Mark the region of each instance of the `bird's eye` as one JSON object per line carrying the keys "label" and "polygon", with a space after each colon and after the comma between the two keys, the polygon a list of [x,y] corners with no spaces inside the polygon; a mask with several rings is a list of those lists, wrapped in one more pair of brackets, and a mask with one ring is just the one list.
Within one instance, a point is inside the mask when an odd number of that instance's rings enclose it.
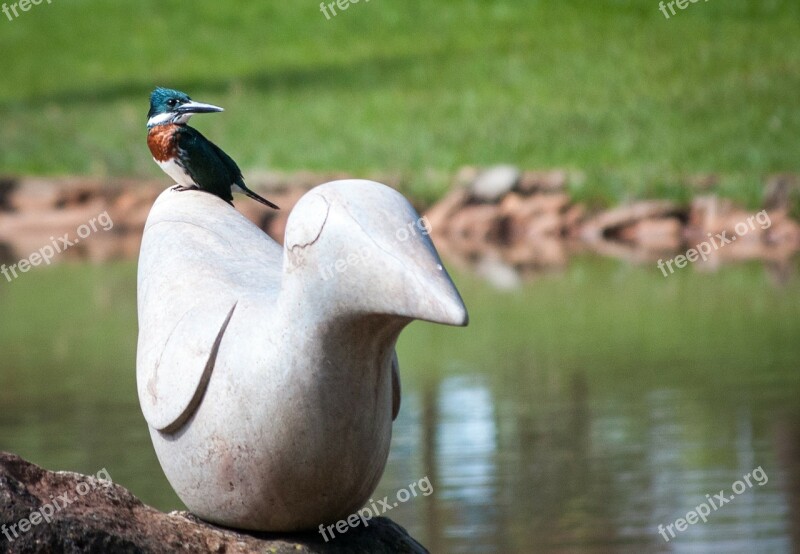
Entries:
{"label": "bird's eye", "polygon": [[177,103],[177,100],[175,99],[170,99],[167,101],[167,105],[170,107],[175,107]]}

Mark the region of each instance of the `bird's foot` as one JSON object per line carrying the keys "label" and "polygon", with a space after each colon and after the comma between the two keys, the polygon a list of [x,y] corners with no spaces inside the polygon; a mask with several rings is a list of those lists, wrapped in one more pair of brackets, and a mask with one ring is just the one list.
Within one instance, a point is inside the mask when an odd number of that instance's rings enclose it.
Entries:
{"label": "bird's foot", "polygon": [[198,187],[192,186],[175,185],[171,190],[178,192],[180,192],[190,190],[198,190]]}

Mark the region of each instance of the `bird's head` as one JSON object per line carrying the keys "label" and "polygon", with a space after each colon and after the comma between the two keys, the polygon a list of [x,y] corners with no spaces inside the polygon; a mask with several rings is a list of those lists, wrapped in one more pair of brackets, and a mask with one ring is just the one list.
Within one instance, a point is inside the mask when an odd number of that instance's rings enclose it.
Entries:
{"label": "bird's head", "polygon": [[150,95],[150,109],[148,113],[148,128],[165,124],[185,124],[193,114],[203,113],[222,112],[222,108],[213,105],[193,101],[187,94],[176,90],[158,87]]}
{"label": "bird's head", "polygon": [[402,195],[389,187],[371,181],[347,180],[323,184],[302,197],[292,211],[287,222],[284,245],[284,283],[303,288],[300,294],[312,298],[314,302],[331,304],[357,314],[381,314],[410,319],[419,319],[452,325],[467,325],[467,312],[460,296],[445,269],[428,235],[430,230],[427,220],[419,215]]}

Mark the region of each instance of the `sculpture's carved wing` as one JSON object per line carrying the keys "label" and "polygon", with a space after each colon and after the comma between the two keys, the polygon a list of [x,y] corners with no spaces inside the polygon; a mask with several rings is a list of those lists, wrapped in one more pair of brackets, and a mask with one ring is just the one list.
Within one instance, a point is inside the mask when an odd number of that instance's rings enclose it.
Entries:
{"label": "sculpture's carved wing", "polygon": [[146,420],[150,426],[162,432],[170,433],[179,429],[191,417],[202,398],[212,373],[220,343],[236,307],[236,302],[229,298],[221,298],[211,302],[205,301],[189,310],[177,321],[174,327],[160,326],[154,328],[170,331],[163,337],[147,337],[139,343],[148,347],[140,349],[137,361],[137,384],[140,403]]}
{"label": "sculpture's carved wing", "polygon": [[393,354],[391,366],[392,388],[392,420],[395,420],[399,412],[401,401],[401,386],[399,372],[399,363],[396,351],[394,351]]}
{"label": "sculpture's carved wing", "polygon": [[194,414],[201,402],[211,377],[224,334],[238,304],[240,311],[245,297],[256,293],[265,304],[275,298],[280,284],[282,249],[256,226],[211,194],[192,191],[176,192],[168,189],[161,195],[152,208],[144,230],[140,255],[137,293],[139,330],[137,357],[137,385],[140,404],[146,420],[152,428],[168,434],[179,430]]}

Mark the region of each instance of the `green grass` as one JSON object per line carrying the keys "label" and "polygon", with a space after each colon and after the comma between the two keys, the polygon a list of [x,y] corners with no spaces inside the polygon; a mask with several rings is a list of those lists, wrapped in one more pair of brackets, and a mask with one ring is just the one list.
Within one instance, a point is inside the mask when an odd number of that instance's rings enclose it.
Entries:
{"label": "green grass", "polygon": [[194,123],[232,154],[248,172],[259,168],[397,172],[405,175],[411,192],[436,197],[447,185],[447,176],[461,165],[509,162],[532,168],[563,167],[586,172],[586,178],[571,185],[576,197],[597,202],[652,195],[684,198],[684,176],[711,171],[722,175],[721,192],[751,205],[758,202],[764,175],[777,171],[800,171],[796,143],[800,131],[800,6],[792,0],[719,0],[694,4],[667,21],[654,0],[566,0],[559,2],[524,0],[363,1],[327,21],[316,0],[281,2],[142,0],[53,1],[24,12],[15,21],[0,20],[0,172],[21,173],[159,176],[143,142],[148,93],[156,84],[186,89],[194,98],[224,105],[226,114],[194,118]]}

